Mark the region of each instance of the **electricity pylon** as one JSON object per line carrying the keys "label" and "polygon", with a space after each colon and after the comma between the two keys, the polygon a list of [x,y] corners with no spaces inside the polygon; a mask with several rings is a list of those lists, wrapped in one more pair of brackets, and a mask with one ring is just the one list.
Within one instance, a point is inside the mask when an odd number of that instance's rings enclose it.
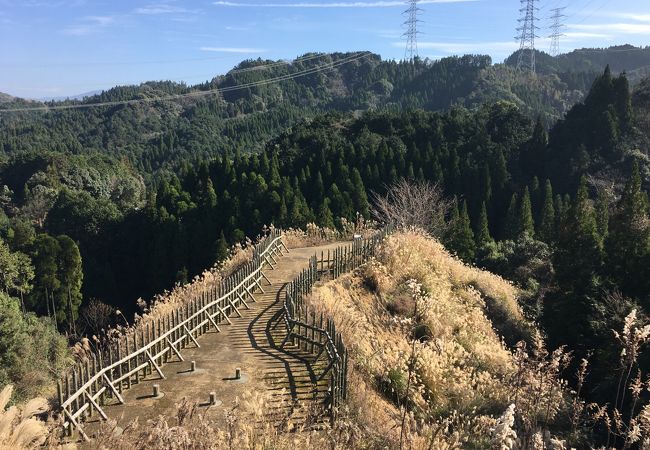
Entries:
{"label": "electricity pylon", "polygon": [[530,70],[530,72],[535,73],[535,38],[537,38],[536,32],[539,28],[535,24],[539,20],[536,16],[536,12],[540,9],[534,5],[538,0],[520,0],[522,5],[521,11],[522,17],[518,20],[522,25],[516,29],[520,34],[515,38],[520,40],[520,48],[517,65],[517,70]]}
{"label": "electricity pylon", "polygon": [[550,10],[554,13],[550,18],[552,21],[550,27],[551,33],[548,37],[551,39],[550,54],[553,56],[558,56],[560,53],[560,39],[563,35],[562,30],[565,26],[560,20],[567,15],[562,14],[563,10],[567,7],[561,7]]}
{"label": "electricity pylon", "polygon": [[418,0],[407,0],[408,7],[409,8],[402,13],[407,16],[407,20],[403,24],[407,30],[402,34],[406,39],[405,58],[411,61],[418,56],[417,35],[418,37],[417,24],[422,21],[417,18],[423,10],[417,6]]}

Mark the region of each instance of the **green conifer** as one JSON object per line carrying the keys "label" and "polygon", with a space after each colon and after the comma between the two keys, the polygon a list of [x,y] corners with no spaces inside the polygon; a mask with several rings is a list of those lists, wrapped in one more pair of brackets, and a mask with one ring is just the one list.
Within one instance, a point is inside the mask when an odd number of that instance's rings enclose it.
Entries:
{"label": "green conifer", "polygon": [[539,229],[539,238],[546,243],[550,243],[554,239],[556,222],[556,217],[555,208],[553,202],[553,193],[551,181],[546,179],[544,201],[541,214]]}
{"label": "green conifer", "polygon": [[517,228],[517,237],[526,234],[531,237],[534,236],[534,224],[531,204],[529,191],[527,186],[526,186],[523,193],[519,209]]}
{"label": "green conifer", "polygon": [[476,245],[478,248],[482,248],[489,244],[494,242],[489,230],[489,224],[486,203],[482,201],[481,208],[479,218],[477,225],[476,241]]}

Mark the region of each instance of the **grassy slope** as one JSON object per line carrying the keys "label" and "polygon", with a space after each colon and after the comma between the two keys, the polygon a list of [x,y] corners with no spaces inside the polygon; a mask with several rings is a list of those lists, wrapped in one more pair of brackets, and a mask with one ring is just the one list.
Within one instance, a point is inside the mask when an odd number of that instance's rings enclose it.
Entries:
{"label": "grassy slope", "polygon": [[[516,301],[517,289],[499,277],[465,265],[448,253],[438,242],[417,233],[393,235],[385,242],[376,260],[359,271],[323,285],[314,290],[311,302],[333,316],[350,349],[353,369],[351,375],[351,413],[367,432],[367,440],[395,445],[400,439],[401,418],[396,404],[404,402],[408,375],[408,362],[415,347],[415,368],[409,400],[417,417],[438,418],[428,430],[408,435],[416,447],[427,446],[425,441],[435,435],[435,448],[444,448],[467,439],[480,446],[488,442],[494,421],[512,401],[511,381],[516,371],[512,354],[496,329],[520,337],[530,338],[531,329],[524,319]],[[413,329],[425,338],[413,346]],[[453,433],[437,432],[451,425],[457,430]],[[418,312],[413,316],[416,301]]]}

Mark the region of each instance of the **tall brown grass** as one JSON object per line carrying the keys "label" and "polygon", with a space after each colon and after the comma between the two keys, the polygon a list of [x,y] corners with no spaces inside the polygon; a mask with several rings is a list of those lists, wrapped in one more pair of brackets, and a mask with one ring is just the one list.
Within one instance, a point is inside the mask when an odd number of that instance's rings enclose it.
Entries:
{"label": "tall brown grass", "polygon": [[12,395],[13,386],[7,385],[0,393],[0,450],[17,450],[37,448],[46,442],[48,435],[48,429],[45,423],[34,417],[44,413],[48,410],[48,402],[43,398],[35,398],[20,407],[16,406],[7,407]]}
{"label": "tall brown grass", "polygon": [[289,249],[294,248],[300,248],[316,246],[343,240],[348,240],[352,239],[354,235],[360,235],[364,238],[369,237],[377,231],[378,225],[377,223],[359,216],[356,221],[351,221],[345,218],[339,218],[340,227],[336,229],[321,227],[313,223],[309,223],[304,230],[300,229],[292,228],[283,231],[283,240]]}
{"label": "tall brown grass", "polygon": [[[394,448],[534,448],[536,442],[548,448],[562,448],[563,443],[548,432],[560,414],[568,411],[566,382],[560,377],[569,357],[562,349],[548,353],[540,336],[525,319],[518,304],[518,289],[504,279],[464,264],[447,252],[442,245],[420,231],[407,231],[389,236],[379,249],[376,259],[354,273],[317,287],[310,298],[311,305],[336,318],[337,327],[352,350],[353,376],[363,384],[367,405],[382,404],[381,409],[391,413],[378,422],[377,432],[400,429],[401,438],[393,441]],[[502,337],[503,330],[522,340],[517,348],[510,348]],[[516,419],[516,431],[508,425]]]}

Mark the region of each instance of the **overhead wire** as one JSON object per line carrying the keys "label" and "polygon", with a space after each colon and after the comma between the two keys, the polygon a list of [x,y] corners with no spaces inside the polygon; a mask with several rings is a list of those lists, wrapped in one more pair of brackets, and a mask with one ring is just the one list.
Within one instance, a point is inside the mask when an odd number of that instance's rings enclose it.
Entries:
{"label": "overhead wire", "polygon": [[119,106],[143,103],[150,103],[177,100],[185,98],[198,98],[220,93],[229,92],[285,81],[333,69],[342,65],[367,57],[372,52],[361,52],[360,54],[349,56],[340,60],[300,71],[292,74],[288,74],[267,79],[236,85],[202,91],[194,91],[182,94],[176,94],[164,96],[141,99],[92,103],[87,103],[64,105],[45,105],[36,107],[24,108],[14,108],[0,109],[0,113],[36,112],[38,111],[43,112],[78,109],[86,109],[96,107]]}
{"label": "overhead wire", "polygon": [[[642,48],[616,49],[576,49],[567,53],[586,53],[607,52],[611,52],[615,53],[620,52],[627,52],[642,51],[645,49],[641,47]],[[572,25],[578,25],[583,23],[588,19],[601,10],[609,3],[609,0],[605,0],[599,6],[586,14]],[[587,2],[583,4],[583,6],[573,12],[567,13],[566,17],[569,18],[578,16],[597,0],[587,0]],[[562,0],[552,0],[543,8],[550,10],[552,5],[553,7]]]}
{"label": "overhead wire", "polygon": [[[320,58],[324,55],[319,53],[307,57],[299,58],[292,60],[284,60],[237,69],[231,70],[224,74],[215,76],[214,73],[206,74],[181,75],[173,78],[169,77],[161,77],[159,81],[172,81],[180,83],[192,79],[211,79],[228,76],[228,75],[256,71],[261,71],[280,66],[292,65]],[[111,82],[107,82],[102,84],[84,85],[75,84],[73,85],[64,85],[63,87],[69,88],[88,89],[96,89],[105,88]],[[132,86],[146,83],[147,82],[129,81],[126,81],[118,83],[123,86]],[[65,95],[60,98],[64,99]]]}
{"label": "overhead wire", "polygon": [[[7,65],[5,67],[13,68],[34,66],[39,68],[52,67],[72,67],[79,66],[83,67],[92,66],[113,66],[126,65],[131,66],[136,65],[159,64],[174,64],[186,62],[216,61],[229,59],[237,56],[233,54],[233,55],[213,57],[175,59],[163,60],[119,61],[94,61],[72,62],[33,63],[22,63]],[[303,58],[298,58],[294,60],[286,60],[286,62],[312,59],[314,56],[313,55]],[[282,64],[283,62],[279,61],[273,64]]]}
{"label": "overhead wire", "polygon": [[605,0],[599,7],[593,10],[588,14],[583,17],[582,19],[575,23],[576,24],[581,24],[591,17],[597,12],[601,10],[603,7],[609,3],[609,0]]}

